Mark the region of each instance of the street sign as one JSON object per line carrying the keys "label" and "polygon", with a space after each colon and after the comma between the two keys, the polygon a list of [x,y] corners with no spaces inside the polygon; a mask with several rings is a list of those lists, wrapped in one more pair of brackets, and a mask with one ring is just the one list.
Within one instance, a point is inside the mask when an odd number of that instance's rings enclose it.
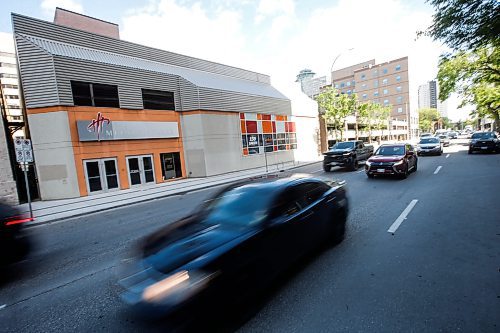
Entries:
{"label": "street sign", "polygon": [[14,142],[16,154],[16,161],[19,163],[32,163],[33,161],[33,154],[31,144],[31,140],[27,139],[23,139],[17,138]]}

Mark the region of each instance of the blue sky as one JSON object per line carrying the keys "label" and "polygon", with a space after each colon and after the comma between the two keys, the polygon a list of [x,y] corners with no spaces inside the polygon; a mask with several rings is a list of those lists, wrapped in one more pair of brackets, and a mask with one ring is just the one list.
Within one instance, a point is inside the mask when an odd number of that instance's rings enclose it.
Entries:
{"label": "blue sky", "polygon": [[[327,75],[335,57],[342,54],[334,66],[338,68],[375,58],[378,63],[409,55],[411,91],[416,91],[419,85],[436,77],[438,56],[446,50],[442,45],[427,38],[416,39],[417,30],[425,29],[431,22],[433,10],[424,0],[266,0],[148,0],[19,0],[2,3],[0,32],[11,32],[10,12],[13,12],[45,20],[52,21],[55,7],[58,6],[104,20],[119,24],[121,39],[268,74],[276,88],[285,89],[294,84],[295,76],[301,69],[310,68],[320,76]],[[416,99],[411,103],[416,107]]]}

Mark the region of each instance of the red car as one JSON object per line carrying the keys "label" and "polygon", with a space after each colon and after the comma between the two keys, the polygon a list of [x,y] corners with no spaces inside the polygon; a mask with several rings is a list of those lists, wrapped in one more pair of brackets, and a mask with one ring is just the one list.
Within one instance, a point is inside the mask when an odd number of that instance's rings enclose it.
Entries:
{"label": "red car", "polygon": [[413,146],[409,144],[402,143],[400,144],[384,144],[380,146],[372,157],[368,159],[365,165],[365,171],[368,177],[372,178],[376,175],[396,175],[402,178],[406,178],[409,174],[411,172],[417,171],[418,158]]}

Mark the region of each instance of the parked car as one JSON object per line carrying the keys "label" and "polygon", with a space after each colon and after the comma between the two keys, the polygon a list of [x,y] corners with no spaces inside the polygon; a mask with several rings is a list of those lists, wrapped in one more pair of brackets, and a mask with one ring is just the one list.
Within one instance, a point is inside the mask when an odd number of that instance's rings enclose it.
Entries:
{"label": "parked car", "polygon": [[362,141],[358,140],[354,141],[337,142],[328,152],[324,153],[323,168],[325,172],[331,171],[331,166],[337,166],[346,167],[351,170],[355,170],[359,167],[359,162],[368,159],[373,153],[373,146],[369,145],[365,145]]}
{"label": "parked car", "polygon": [[500,152],[500,141],[497,136],[494,132],[475,132],[471,137],[469,144],[468,154],[472,154],[475,151],[487,151]]}
{"label": "parked car", "polygon": [[421,133],[420,136],[420,138],[429,137],[433,136],[432,135],[431,133]]}
{"label": "parked car", "polygon": [[406,179],[410,172],[414,172],[417,171],[418,162],[418,158],[412,145],[408,144],[382,144],[377,150],[373,156],[368,159],[365,165],[365,171],[368,177],[372,178],[376,175],[396,175]]}
{"label": "parked car", "polygon": [[439,138],[433,137],[425,137],[420,140],[417,146],[417,154],[420,155],[441,155],[443,152],[443,146]]}
{"label": "parked car", "polygon": [[8,265],[21,260],[25,258],[29,252],[32,244],[31,240],[25,231],[24,224],[32,220],[29,216],[25,216],[16,208],[4,202],[0,202],[0,267],[5,267]]}
{"label": "parked car", "polygon": [[348,200],[345,187],[339,182],[308,177],[288,177],[244,182],[228,186],[216,194],[190,215],[165,226],[138,244],[136,260],[128,260],[122,270],[119,284],[122,288],[121,299],[141,313],[153,314],[172,314],[204,303],[204,310],[228,299],[240,299],[261,289],[299,258],[317,247],[323,242],[337,243],[342,240],[348,213]]}
{"label": "parked car", "polygon": [[435,136],[439,139],[444,147],[446,147],[450,145],[450,140],[447,134],[439,134]]}

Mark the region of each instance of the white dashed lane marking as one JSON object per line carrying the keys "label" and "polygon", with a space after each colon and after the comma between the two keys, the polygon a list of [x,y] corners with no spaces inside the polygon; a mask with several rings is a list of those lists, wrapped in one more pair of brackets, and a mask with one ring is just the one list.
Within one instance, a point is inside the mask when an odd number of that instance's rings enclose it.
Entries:
{"label": "white dashed lane marking", "polygon": [[449,158],[450,156],[450,154],[448,154],[447,153],[446,158]]}
{"label": "white dashed lane marking", "polygon": [[405,209],[395,221],[387,231],[388,232],[394,234],[395,232],[406,218],[407,216],[411,211],[414,207],[418,201],[417,199],[413,199]]}
{"label": "white dashed lane marking", "polygon": [[442,166],[438,166],[434,172],[434,174],[436,174],[441,170]]}

